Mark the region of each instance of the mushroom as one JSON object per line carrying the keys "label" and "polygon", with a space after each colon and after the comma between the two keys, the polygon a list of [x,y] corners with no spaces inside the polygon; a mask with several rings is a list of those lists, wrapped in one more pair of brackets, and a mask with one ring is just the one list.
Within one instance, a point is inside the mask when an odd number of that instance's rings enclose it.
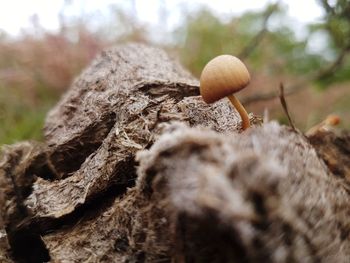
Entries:
{"label": "mushroom", "polygon": [[330,131],[336,126],[340,123],[341,120],[339,116],[334,114],[330,114],[332,115],[328,115],[325,120],[309,129],[306,133],[306,136],[312,136],[318,133],[320,133]]}
{"label": "mushroom", "polygon": [[242,120],[242,129],[244,130],[250,127],[249,117],[245,109],[237,98],[233,94],[246,87],[250,81],[250,75],[246,67],[241,60],[236,57],[229,55],[220,55],[208,62],[201,73],[200,82],[200,92],[203,99],[207,104],[213,103],[225,97],[229,99],[240,115]]}

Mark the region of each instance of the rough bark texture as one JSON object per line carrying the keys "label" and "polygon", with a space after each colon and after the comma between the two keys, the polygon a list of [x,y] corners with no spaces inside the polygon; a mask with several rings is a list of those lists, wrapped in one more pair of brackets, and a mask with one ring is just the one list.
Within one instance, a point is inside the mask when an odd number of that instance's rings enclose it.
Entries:
{"label": "rough bark texture", "polygon": [[141,45],[131,44],[106,51],[75,81],[70,89],[48,115],[44,129],[45,143],[24,142],[4,148],[0,161],[0,262],[44,262],[50,258],[51,262],[349,262],[350,254],[349,160],[350,142],[349,134],[337,135],[330,133],[326,135],[314,134],[311,139],[273,122],[262,124],[260,119],[250,114],[254,127],[240,134],[240,117],[225,100],[208,106],[198,96],[198,82],[161,50]]}

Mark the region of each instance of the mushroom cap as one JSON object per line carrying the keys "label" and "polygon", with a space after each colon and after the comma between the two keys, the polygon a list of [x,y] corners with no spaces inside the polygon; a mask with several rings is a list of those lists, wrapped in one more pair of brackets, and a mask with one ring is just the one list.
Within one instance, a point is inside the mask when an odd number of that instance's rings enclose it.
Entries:
{"label": "mushroom cap", "polygon": [[326,125],[328,125],[335,126],[339,124],[340,122],[341,121],[339,116],[334,114],[330,114],[332,115],[328,115],[325,121],[324,121]]}
{"label": "mushroom cap", "polygon": [[246,87],[250,80],[250,75],[246,67],[243,62],[236,57],[229,55],[221,55],[214,58],[206,64],[201,74],[200,81],[200,92],[203,98],[206,103],[212,103],[220,99],[237,92]]}

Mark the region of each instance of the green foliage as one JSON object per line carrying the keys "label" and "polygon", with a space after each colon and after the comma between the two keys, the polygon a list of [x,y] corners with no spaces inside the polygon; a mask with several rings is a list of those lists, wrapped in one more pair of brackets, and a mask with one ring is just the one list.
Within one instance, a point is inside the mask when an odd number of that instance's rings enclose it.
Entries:
{"label": "green foliage", "polygon": [[0,121],[1,125],[0,132],[0,144],[10,144],[20,140],[35,139],[40,140],[42,137],[42,132],[43,122],[47,111],[53,104],[53,100],[48,98],[39,105],[32,104],[27,98],[21,98],[20,94],[15,94],[15,92],[6,92],[6,88],[0,86]]}
{"label": "green foliage", "polygon": [[185,65],[189,68],[197,75],[199,74],[203,67],[213,56],[224,53],[233,53],[239,50],[242,43],[239,41],[233,41],[238,39],[238,36],[234,35],[234,24],[230,23],[227,24],[223,23],[208,10],[204,9],[194,15],[188,17],[184,27],[180,30],[179,35],[184,36],[185,40],[180,52],[181,52],[182,59]]}
{"label": "green foliage", "polygon": [[[185,39],[181,48],[181,54],[182,60],[187,67],[191,69],[194,74],[198,76],[204,65],[212,58],[219,54],[225,53],[230,54],[239,55],[242,51],[259,32],[263,31],[264,36],[258,45],[249,55],[247,62],[253,70],[263,70],[272,74],[289,74],[296,75],[309,73],[320,67],[324,62],[324,57],[310,53],[307,49],[307,39],[303,40],[298,40],[292,30],[286,26],[281,26],[273,30],[264,29],[262,26],[265,17],[271,6],[269,6],[262,12],[251,12],[244,14],[238,18],[233,18],[227,22],[223,22],[213,15],[210,11],[203,9],[197,13],[187,18],[182,28],[182,38]],[[279,7],[274,10],[274,15],[286,16],[285,11]]]}
{"label": "green foliage", "polygon": [[337,0],[332,3],[327,0],[319,0],[319,2],[325,10],[325,14],[322,22],[316,24],[310,25],[310,32],[313,33],[320,31],[327,34],[330,40],[329,45],[329,49],[334,55],[334,65],[331,71],[318,80],[320,87],[324,88],[329,87],[332,83],[345,81],[350,79],[350,72],[349,68],[350,62],[349,56],[350,50],[350,2],[347,0]]}
{"label": "green foliage", "polygon": [[[73,29],[62,27],[60,32],[56,34],[45,32],[40,28],[36,29],[41,32],[41,36],[36,36],[24,34],[19,39],[11,39],[3,35],[0,39],[0,145],[6,143],[11,143],[17,140],[30,139],[40,139],[42,126],[45,114],[58,98],[61,93],[69,86],[73,79],[91,60],[106,44],[94,36],[84,27],[77,25]],[[72,33],[76,38],[72,39]]]}
{"label": "green foliage", "polygon": [[318,0],[323,7],[325,11],[324,22],[318,25],[315,29],[323,30],[327,32],[331,37],[333,43],[335,47],[341,49],[345,47],[350,45],[350,2],[347,0],[338,0],[331,4],[328,0]]}
{"label": "green foliage", "polygon": [[29,109],[25,107],[17,108],[17,112],[13,115],[7,116],[0,116],[0,120],[3,126],[0,130],[0,144],[11,144],[19,140],[26,140],[30,139],[41,140],[42,138],[42,130],[44,118],[49,107],[39,107],[36,109]]}
{"label": "green foliage", "polygon": [[350,77],[350,59],[346,59],[346,60],[347,61],[343,62],[343,66],[339,68],[333,72],[329,75],[321,79],[316,81],[316,83],[315,83],[320,90],[325,90],[332,86],[332,84],[337,83],[345,82],[349,81]]}

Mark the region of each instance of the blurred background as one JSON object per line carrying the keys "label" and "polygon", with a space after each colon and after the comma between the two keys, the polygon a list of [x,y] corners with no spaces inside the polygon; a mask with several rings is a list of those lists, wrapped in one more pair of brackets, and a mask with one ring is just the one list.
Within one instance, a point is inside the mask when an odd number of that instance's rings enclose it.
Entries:
{"label": "blurred background", "polygon": [[98,0],[34,0],[30,1],[12,0],[2,2],[0,12],[0,144],[7,144],[26,139],[42,139],[41,131],[46,113],[57,101],[73,80],[101,50],[110,46],[131,41],[149,43],[165,49],[198,78],[202,68],[212,57],[224,53],[236,55],[246,63],[252,75],[252,81],[249,87],[238,95],[250,112],[262,115],[267,108],[270,116],[282,123],[288,122],[277,96],[280,83],[284,84],[291,116],[298,128],[304,131],[323,120],[330,114],[340,115],[342,128],[350,129],[350,0],[309,0],[303,1],[283,0],[279,1],[259,0],[240,1],[214,0],[195,0],[191,1],[175,0],[126,0],[120,1]]}

